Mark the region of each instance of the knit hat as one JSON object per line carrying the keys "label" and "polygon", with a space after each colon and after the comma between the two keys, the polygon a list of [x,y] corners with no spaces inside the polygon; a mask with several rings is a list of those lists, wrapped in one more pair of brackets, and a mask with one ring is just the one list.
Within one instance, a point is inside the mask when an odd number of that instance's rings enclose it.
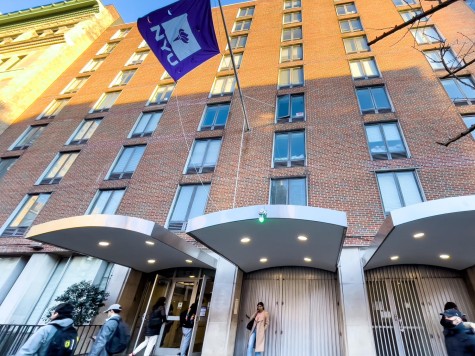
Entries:
{"label": "knit hat", "polygon": [[58,313],[60,317],[71,318],[72,316],[72,312],[73,314],[74,307],[72,304],[68,303],[61,303],[55,307],[54,312]]}

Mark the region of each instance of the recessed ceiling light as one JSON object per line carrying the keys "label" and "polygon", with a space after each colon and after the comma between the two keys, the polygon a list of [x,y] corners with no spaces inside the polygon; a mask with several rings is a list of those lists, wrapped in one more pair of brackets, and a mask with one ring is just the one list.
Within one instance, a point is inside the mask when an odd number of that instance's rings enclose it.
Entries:
{"label": "recessed ceiling light", "polygon": [[100,246],[105,246],[103,247],[108,246],[111,244],[109,242],[105,241],[101,241],[97,244]]}
{"label": "recessed ceiling light", "polygon": [[157,261],[154,259],[150,259],[146,261],[150,264],[153,264]]}
{"label": "recessed ceiling light", "polygon": [[250,242],[252,240],[248,237],[245,237],[240,240],[241,242],[241,243],[245,244]]}
{"label": "recessed ceiling light", "polygon": [[394,261],[399,259],[399,256],[391,256],[390,259]]}
{"label": "recessed ceiling light", "polygon": [[306,262],[310,262],[313,260],[311,258],[307,257],[305,257],[304,260]]}
{"label": "recessed ceiling light", "polygon": [[265,263],[269,260],[268,259],[264,257],[265,258],[261,258],[260,261],[261,263]]}
{"label": "recessed ceiling light", "polygon": [[419,233],[417,233],[412,236],[417,239],[418,238],[420,238],[424,236],[425,234],[421,232]]}
{"label": "recessed ceiling light", "polygon": [[193,275],[188,276],[191,278],[195,278],[195,276]]}
{"label": "recessed ceiling light", "polygon": [[152,241],[145,241],[145,243],[152,246],[156,244]]}
{"label": "recessed ceiling light", "polygon": [[450,255],[446,254],[441,254],[439,257],[442,259],[449,259],[450,257]]}
{"label": "recessed ceiling light", "polygon": [[302,241],[306,241],[308,238],[307,237],[303,235],[299,235],[298,238],[298,240]]}
{"label": "recessed ceiling light", "polygon": [[189,259],[186,259],[185,262],[191,264],[193,261]]}

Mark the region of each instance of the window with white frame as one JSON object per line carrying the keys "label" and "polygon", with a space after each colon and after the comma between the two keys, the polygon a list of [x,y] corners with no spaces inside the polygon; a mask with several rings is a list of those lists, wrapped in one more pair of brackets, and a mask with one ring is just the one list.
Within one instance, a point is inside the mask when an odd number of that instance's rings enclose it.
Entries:
{"label": "window with white frame", "polygon": [[142,113],[136,123],[129,136],[130,138],[141,137],[147,137],[152,135],[158,125],[162,115],[163,111],[157,111],[153,112],[148,112]]}
{"label": "window with white frame", "polygon": [[32,126],[28,127],[25,131],[10,148],[11,151],[20,150],[26,149],[27,148],[31,146],[39,137],[42,133],[46,127],[46,125],[34,125],[36,126]]}
{"label": "window with white frame", "polygon": [[86,65],[80,72],[83,73],[92,72],[96,71],[99,67],[104,61],[104,58],[99,58],[97,59],[93,59],[89,61]]}
{"label": "window with white frame", "polygon": [[384,213],[387,214],[393,210],[403,207],[422,202],[424,200],[415,171],[411,170],[412,171],[397,171],[376,173],[378,183],[384,209]]}
{"label": "window with white frame", "polygon": [[283,24],[288,24],[302,21],[302,16],[301,11],[297,11],[293,12],[285,13],[283,16]]}
{"label": "window with white frame", "polygon": [[83,120],[79,126],[72,135],[67,142],[68,145],[77,145],[87,143],[87,142],[95,131],[101,122],[103,118],[98,118],[96,119],[91,119]]}
{"label": "window with white frame", "polygon": [[221,138],[214,138],[210,139],[205,139],[195,140],[195,141],[190,153],[186,170],[186,174],[193,174],[214,172],[219,156],[222,141]]}
{"label": "window with white frame", "polygon": [[116,160],[108,176],[107,180],[126,179],[131,178],[137,167],[145,151],[146,145],[138,145],[136,146],[129,146],[123,147]]}
{"label": "window with white frame", "polygon": [[1,237],[16,237],[23,236],[30,227],[47,202],[51,194],[49,193],[42,193],[40,194],[30,194],[25,197],[16,210],[8,220],[8,223],[2,232]]}
{"label": "window with white frame", "polygon": [[175,84],[168,84],[164,85],[161,85],[157,86],[157,87],[153,93],[147,105],[151,105],[166,104],[169,100],[175,87]]}
{"label": "window with white frame", "polygon": [[456,78],[441,79],[441,83],[449,96],[455,105],[466,105],[470,104],[475,105],[475,84],[471,77],[467,76],[461,76]]}
{"label": "window with white frame", "polygon": [[454,54],[450,48],[441,48],[441,49],[425,51],[423,52],[432,68],[435,70],[440,70],[445,69],[444,63],[450,70],[460,67],[463,63],[463,61],[457,58]]}
{"label": "window with white frame", "polygon": [[356,92],[360,109],[363,114],[374,113],[383,113],[392,111],[392,107],[390,103],[389,97],[384,86],[372,86],[370,87],[360,87],[356,88]]}
{"label": "window with white frame", "polygon": [[121,92],[122,91],[116,91],[114,92],[108,92],[103,94],[95,104],[90,112],[90,113],[97,112],[103,112],[107,111],[112,107],[119,96]]}
{"label": "window with white frame", "polygon": [[408,156],[407,150],[397,123],[393,122],[388,122],[386,123],[366,124],[365,129],[368,143],[371,155],[374,160],[387,160],[392,159],[407,158]]}
{"label": "window with white frame", "polygon": [[10,157],[6,158],[1,158],[0,161],[0,180],[4,177],[7,172],[12,168],[14,164],[18,159],[20,157]]}
{"label": "window with white frame", "polygon": [[[247,39],[247,35],[240,35],[238,36],[234,36],[230,38],[231,47],[232,49],[243,48],[246,46]],[[228,48],[229,47],[225,48],[228,49]]]}
{"label": "window with white frame", "polygon": [[172,79],[170,75],[167,71],[164,71],[161,77],[160,76],[160,80],[167,80]]}
{"label": "window with white frame", "polygon": [[50,119],[55,117],[66,105],[69,102],[70,98],[67,98],[63,99],[57,99],[52,101],[48,106],[44,112],[40,115],[39,119]]}
{"label": "window with white frame", "polygon": [[204,112],[200,127],[200,131],[223,129],[226,124],[230,108],[230,103],[224,103],[222,104],[207,105]]}
{"label": "window with white frame", "polygon": [[270,205],[300,205],[307,206],[307,195],[306,178],[286,178],[284,179],[272,179],[271,182]]}
{"label": "window with white frame", "polygon": [[113,81],[110,86],[112,87],[116,86],[120,86],[127,85],[134,75],[136,71],[136,69],[130,69],[132,70],[127,70],[121,71]]}
{"label": "window with white frame", "polygon": [[[473,114],[469,115],[463,115],[462,118],[467,128],[470,128],[475,125],[475,115]],[[474,138],[475,140],[475,130],[471,132],[472,138]],[[1,168],[0,170],[0,179],[1,177]],[[1,166],[1,161],[0,164]]]}
{"label": "window with white frame", "polygon": [[38,184],[58,184],[62,179],[72,165],[79,154],[79,152],[64,152],[58,154],[50,165],[42,175],[39,180]]}
{"label": "window with white frame", "polygon": [[351,53],[366,52],[370,50],[369,45],[368,47],[366,36],[357,36],[359,37],[355,37],[345,38],[343,39],[345,50],[347,54]]}
{"label": "window with white frame", "polygon": [[252,20],[248,19],[248,20],[235,21],[234,26],[232,32],[245,31],[249,30],[251,26]]}
{"label": "window with white frame", "polygon": [[183,185],[178,188],[178,193],[170,217],[168,224],[168,229],[172,231],[181,231],[185,230],[188,220],[204,214],[210,189],[210,184],[199,184],[195,185]]}
{"label": "window with white frame", "polygon": [[118,42],[112,42],[110,43],[106,43],[96,54],[96,55],[109,54],[113,51],[113,49],[117,46]]}
{"label": "window with white frame", "polygon": [[434,26],[425,26],[427,27],[422,27],[414,29],[411,29],[411,32],[415,39],[418,44],[426,44],[442,42],[444,41],[442,37],[438,32]]}
{"label": "window with white frame", "polygon": [[[399,13],[404,21],[405,22],[406,22],[419,15],[423,13],[422,9],[409,9],[411,10],[401,11]],[[424,16],[419,20],[424,22],[429,20],[429,18]]]}
{"label": "window with white frame", "polygon": [[231,75],[229,76],[217,77],[215,80],[213,87],[211,91],[211,96],[219,96],[232,95],[234,91],[235,87],[235,77]]}
{"label": "window with white frame", "polygon": [[343,20],[339,21],[339,24],[341,32],[342,33],[353,32],[362,31],[363,29],[361,22],[359,18],[355,18],[351,19]]}
{"label": "window with white frame", "polygon": [[297,26],[299,27],[286,28],[282,30],[282,40],[283,42],[288,41],[290,41],[302,39],[302,28],[301,26]]}
{"label": "window with white frame", "polygon": [[281,47],[281,51],[280,60],[281,63],[292,61],[302,60],[303,58],[303,45],[301,44],[294,44],[296,45],[285,46]]}
{"label": "window with white frame", "polygon": [[291,94],[281,95],[277,97],[276,118],[277,123],[289,122],[304,121],[305,119],[305,112],[304,93],[299,93],[297,94]]}
{"label": "window with white frame", "polygon": [[[222,59],[219,67],[219,71],[223,71],[232,70],[233,68],[232,62],[230,53],[226,55],[224,55]],[[235,53],[234,55],[234,59],[236,67],[236,69],[239,69],[243,57],[243,53]]]}
{"label": "window with white frame", "polygon": [[403,6],[416,5],[418,2],[415,0],[393,0],[394,5],[398,7]]}
{"label": "window with white frame", "polygon": [[131,29],[129,28],[123,28],[125,29],[120,29],[110,38],[111,40],[123,38],[129,33]]}
{"label": "window with white frame", "polygon": [[145,40],[142,40],[138,47],[140,49],[144,48],[148,48],[149,47]]}
{"label": "window with white frame", "polygon": [[85,215],[100,214],[115,214],[118,209],[123,197],[125,192],[125,188],[121,189],[98,190]]}
{"label": "window with white frame", "polygon": [[76,93],[79,89],[81,89],[86,82],[88,80],[89,76],[85,76],[81,77],[78,77],[73,79],[66,87],[62,92],[62,94]]}
{"label": "window with white frame", "polygon": [[348,3],[335,6],[337,14],[337,15],[341,16],[345,15],[356,14],[357,12],[355,5],[352,1],[351,3]]}
{"label": "window with white frame", "polygon": [[140,52],[135,52],[131,57],[126,64],[127,66],[134,65],[138,65],[142,63],[145,59],[149,53],[149,51],[142,51]]}
{"label": "window with white frame", "polygon": [[348,63],[350,63],[350,68],[353,79],[367,79],[371,78],[380,77],[380,74],[378,69],[374,58],[364,58],[362,59],[352,60]]}
{"label": "window with white frame", "polygon": [[254,6],[250,6],[250,7],[241,8],[238,10],[238,14],[237,17],[240,18],[240,17],[253,16],[255,8]]}
{"label": "window with white frame", "polygon": [[304,78],[303,67],[291,67],[289,68],[283,68],[279,69],[279,82],[278,84],[279,88],[285,88],[303,86],[304,82]]}
{"label": "window with white frame", "polygon": [[297,8],[301,7],[301,0],[284,0],[284,9],[288,9]]}
{"label": "window with white frame", "polygon": [[273,164],[274,168],[304,166],[305,164],[305,131],[292,131],[290,132],[281,132],[275,133]]}

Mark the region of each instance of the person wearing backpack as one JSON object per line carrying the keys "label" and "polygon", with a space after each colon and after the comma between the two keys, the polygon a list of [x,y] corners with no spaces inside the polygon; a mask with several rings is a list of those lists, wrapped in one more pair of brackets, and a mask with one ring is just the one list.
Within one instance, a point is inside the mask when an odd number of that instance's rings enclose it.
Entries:
{"label": "person wearing backpack", "polygon": [[122,307],[118,304],[113,304],[103,313],[107,313],[108,318],[100,330],[94,342],[91,350],[88,356],[107,356],[121,353],[126,350],[127,347],[130,340],[130,332],[126,324],[122,320],[119,313],[122,311]]}
{"label": "person wearing backpack", "polygon": [[73,356],[78,341],[77,332],[73,325],[72,313],[75,307],[69,303],[61,303],[55,307],[50,319],[51,321],[46,325],[37,330],[27,341],[16,354],[16,356]]}

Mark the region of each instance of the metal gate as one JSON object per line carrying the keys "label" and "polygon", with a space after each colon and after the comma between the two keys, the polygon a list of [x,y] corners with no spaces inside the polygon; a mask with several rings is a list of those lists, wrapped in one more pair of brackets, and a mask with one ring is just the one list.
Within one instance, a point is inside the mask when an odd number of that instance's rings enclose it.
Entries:
{"label": "metal gate", "polygon": [[246,325],[248,321],[246,314],[251,316],[255,312],[257,303],[262,301],[270,315],[270,325],[266,334],[265,354],[275,356],[289,356],[314,355],[337,356],[341,355],[340,319],[338,287],[335,273],[328,272],[309,268],[288,267],[263,270],[248,274],[244,277],[236,345],[234,354],[238,356],[246,355],[247,343],[249,335]]}
{"label": "metal gate", "polygon": [[444,304],[449,301],[455,302],[462,311],[469,315],[474,315],[474,307],[470,300],[466,286],[461,276],[457,271],[425,266],[393,266],[366,271],[366,280],[371,313],[373,332],[378,356],[433,356],[446,355],[439,314],[443,309]]}

